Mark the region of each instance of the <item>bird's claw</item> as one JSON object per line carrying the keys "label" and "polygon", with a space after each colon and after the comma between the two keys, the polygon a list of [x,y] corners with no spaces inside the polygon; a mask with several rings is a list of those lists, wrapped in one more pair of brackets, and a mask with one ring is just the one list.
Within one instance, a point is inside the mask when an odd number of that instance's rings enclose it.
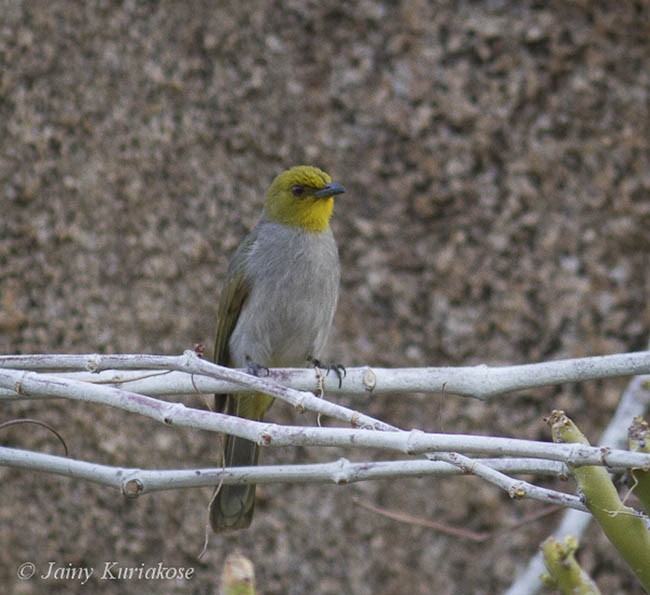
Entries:
{"label": "bird's claw", "polygon": [[309,357],[308,360],[315,368],[326,369],[326,376],[332,371],[335,373],[338,379],[338,388],[340,389],[342,386],[342,381],[346,374],[346,369],[343,365],[339,364],[332,364],[324,365],[318,359],[313,357]]}
{"label": "bird's claw", "polygon": [[264,372],[263,376],[268,376],[270,373],[269,368],[258,363],[253,361],[249,356],[246,356],[246,369],[248,374],[258,377],[262,376],[261,372]]}

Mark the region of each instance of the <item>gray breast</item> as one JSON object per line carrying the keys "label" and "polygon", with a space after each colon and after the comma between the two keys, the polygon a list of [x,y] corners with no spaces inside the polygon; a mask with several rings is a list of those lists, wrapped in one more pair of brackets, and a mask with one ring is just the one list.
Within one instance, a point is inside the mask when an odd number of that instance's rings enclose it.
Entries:
{"label": "gray breast", "polygon": [[318,357],[327,339],[337,304],[340,274],[337,247],[330,229],[319,233],[307,233],[274,223],[262,222],[257,229],[256,240],[247,258],[245,274],[251,285],[251,292],[243,308],[229,344],[231,355],[237,365],[245,365],[247,357],[258,364],[272,366],[304,366],[308,356]]}

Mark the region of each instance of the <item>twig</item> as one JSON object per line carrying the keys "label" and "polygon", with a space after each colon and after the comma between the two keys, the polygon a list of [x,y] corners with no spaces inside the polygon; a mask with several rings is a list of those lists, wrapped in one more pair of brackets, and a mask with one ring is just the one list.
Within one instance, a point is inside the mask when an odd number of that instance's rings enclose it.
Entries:
{"label": "twig", "polygon": [[399,522],[422,527],[457,537],[465,538],[477,542],[481,542],[485,541],[490,537],[490,533],[478,533],[466,530],[435,521],[418,517],[399,511],[394,511],[368,503],[355,496],[352,501],[357,505],[371,512]]}
{"label": "twig", "polygon": [[54,434],[62,446],[64,451],[65,456],[68,456],[68,448],[65,441],[59,432],[50,425],[40,420],[29,418],[20,418],[16,419],[11,419],[0,424],[0,430],[16,425],[27,424],[32,424],[43,427],[53,434]]}
{"label": "twig", "polygon": [[495,531],[478,533],[447,525],[447,524],[419,517],[400,511],[396,511],[374,505],[364,501],[357,497],[353,497],[353,502],[363,508],[380,515],[400,522],[434,530],[451,535],[469,539],[476,542],[484,542],[503,534],[515,531],[521,527],[526,526],[550,515],[555,514],[563,508],[558,505],[553,505],[526,517],[517,522],[506,526]]}
{"label": "twig", "polygon": [[433,456],[437,459],[457,466],[466,473],[478,476],[507,492],[512,499],[528,498],[551,504],[561,504],[576,510],[587,511],[587,509],[579,497],[540,487],[521,480],[516,480],[486,465],[482,461],[466,457],[457,453],[441,453]]}

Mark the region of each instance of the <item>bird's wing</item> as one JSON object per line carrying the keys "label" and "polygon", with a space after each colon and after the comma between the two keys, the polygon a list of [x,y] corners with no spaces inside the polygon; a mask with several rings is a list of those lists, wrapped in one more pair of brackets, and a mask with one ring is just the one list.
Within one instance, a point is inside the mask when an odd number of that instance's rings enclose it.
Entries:
{"label": "bird's wing", "polygon": [[[213,361],[218,364],[228,366],[232,365],[229,350],[229,340],[236,325],[244,304],[250,292],[250,284],[244,274],[244,263],[248,252],[251,248],[254,238],[250,238],[242,243],[234,255],[221,296],[217,314],[217,326]],[[217,411],[225,411],[228,395],[215,395],[215,407]]]}

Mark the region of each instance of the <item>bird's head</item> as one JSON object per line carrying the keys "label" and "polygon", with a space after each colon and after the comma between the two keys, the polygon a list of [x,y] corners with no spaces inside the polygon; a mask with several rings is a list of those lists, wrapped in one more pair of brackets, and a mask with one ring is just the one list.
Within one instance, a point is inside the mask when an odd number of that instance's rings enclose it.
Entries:
{"label": "bird's head", "polygon": [[316,232],[325,230],[328,226],[333,207],[333,197],[346,191],[343,186],[332,182],[330,175],[316,167],[308,166],[295,166],[278,175],[272,183],[266,195],[265,210],[265,216],[268,220],[308,231]]}

